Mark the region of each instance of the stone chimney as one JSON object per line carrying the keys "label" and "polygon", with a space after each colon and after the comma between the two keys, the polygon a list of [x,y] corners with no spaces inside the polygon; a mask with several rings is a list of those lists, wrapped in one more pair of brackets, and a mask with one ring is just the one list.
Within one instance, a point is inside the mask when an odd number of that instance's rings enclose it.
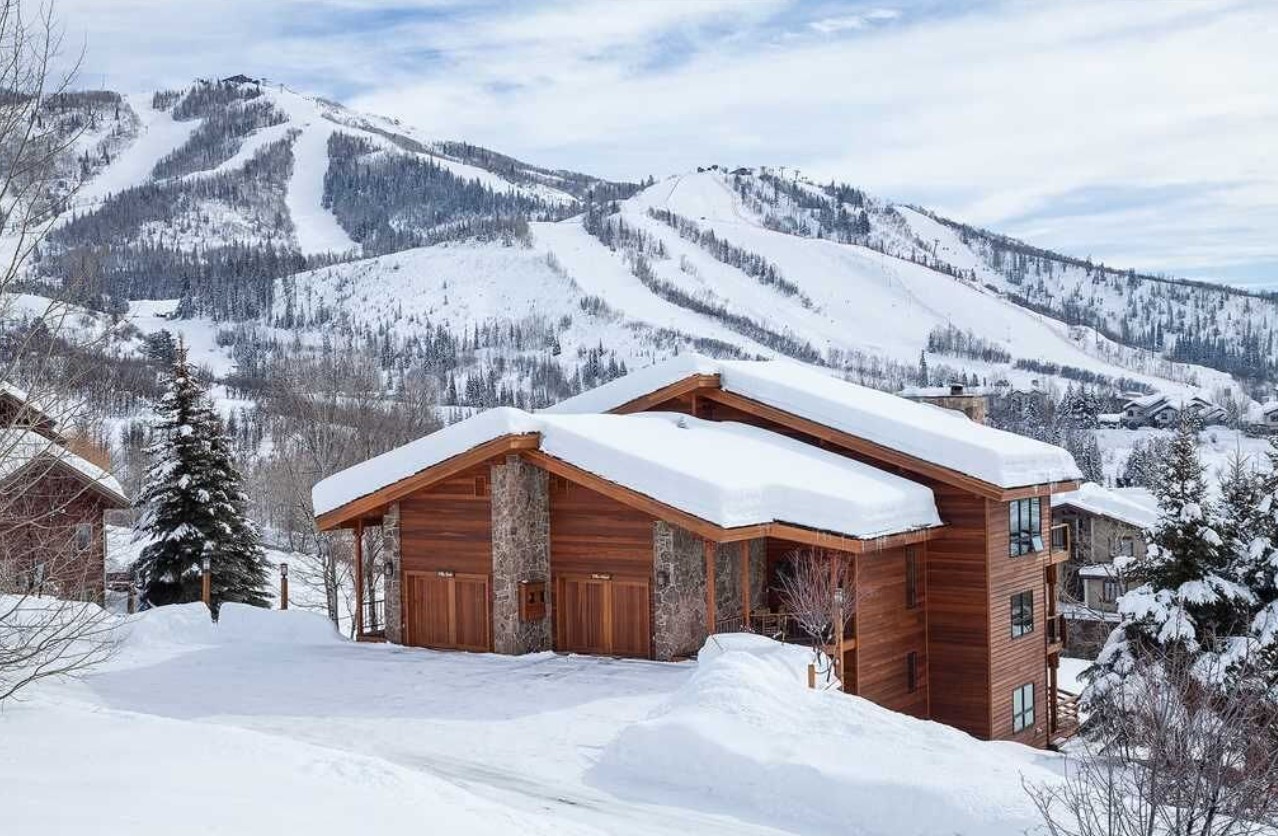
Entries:
{"label": "stone chimney", "polygon": [[985,394],[978,389],[972,389],[961,383],[954,382],[945,387],[907,390],[901,394],[909,399],[961,412],[974,422],[985,424],[987,420],[988,403]]}

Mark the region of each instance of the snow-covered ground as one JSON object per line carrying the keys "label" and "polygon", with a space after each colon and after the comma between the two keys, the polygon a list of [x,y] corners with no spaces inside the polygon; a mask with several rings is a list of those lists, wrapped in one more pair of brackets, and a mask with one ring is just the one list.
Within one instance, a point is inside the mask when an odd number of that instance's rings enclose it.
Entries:
{"label": "snow-covered ground", "polygon": [[982,743],[938,724],[916,721],[838,693],[808,691],[803,681],[806,652],[752,636],[724,638],[694,665],[541,654],[519,657],[429,651],[345,642],[319,616],[227,606],[216,626],[198,604],[152,611],[123,622],[127,636],[114,660],[81,680],[44,683],[0,713],[0,785],[5,787],[4,833],[16,835],[83,832],[145,836],[167,832],[244,834],[386,832],[553,834],[784,833],[908,836],[912,834],[1021,834],[1035,821],[1020,781],[1051,782],[1058,776],[1058,756],[1006,743]]}

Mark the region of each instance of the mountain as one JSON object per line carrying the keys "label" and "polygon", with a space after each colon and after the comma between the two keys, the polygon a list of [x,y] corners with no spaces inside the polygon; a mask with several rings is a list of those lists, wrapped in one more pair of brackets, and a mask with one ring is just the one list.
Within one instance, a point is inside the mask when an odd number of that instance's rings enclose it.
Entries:
{"label": "mountain", "polygon": [[[542,405],[651,360],[690,348],[723,356],[788,356],[888,389],[919,382],[923,356],[932,382],[1088,383],[1113,393],[1130,389],[1258,395],[1275,373],[1278,303],[1264,295],[1125,272],[1039,249],[917,208],[896,205],[846,184],[818,184],[789,169],[709,167],[639,184],[613,182],[576,172],[541,168],[475,145],[435,139],[396,121],[359,113],[267,82],[237,78],[139,96],[92,91],[68,96],[49,111],[79,136],[58,195],[58,216],[31,267],[25,289],[120,315],[131,309],[140,328],[181,332],[243,391],[256,387],[272,357],[341,347],[370,354],[391,375],[422,369],[436,380],[445,405]],[[140,300],[178,300],[173,320],[156,318],[157,305]]]}

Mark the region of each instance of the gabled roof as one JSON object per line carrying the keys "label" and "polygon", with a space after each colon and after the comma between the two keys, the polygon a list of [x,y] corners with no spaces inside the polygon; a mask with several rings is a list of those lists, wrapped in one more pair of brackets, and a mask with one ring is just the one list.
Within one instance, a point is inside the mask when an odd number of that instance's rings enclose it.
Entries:
{"label": "gabled roof", "polygon": [[974,422],[959,413],[865,387],[786,361],[723,361],[688,353],[630,374],[546,409],[547,414],[595,413],[621,410],[640,402],[659,403],[662,395],[678,394],[684,383],[716,388],[858,438],[925,463],[962,474],[1001,490],[1079,480],[1082,475],[1069,453],[1062,448]]}
{"label": "gabled roof", "polygon": [[1052,507],[1071,507],[1084,512],[1109,518],[1143,530],[1153,527],[1157,523],[1158,515],[1157,499],[1142,489],[1109,489],[1093,482],[1087,482],[1074,491],[1054,495],[1051,501]]}
{"label": "gabled roof", "polygon": [[16,428],[0,430],[0,482],[10,479],[30,467],[46,467],[71,476],[99,495],[112,507],[128,507],[130,503],[118,481],[108,472],[34,431]]}
{"label": "gabled roof", "polygon": [[492,409],[324,479],[313,488],[313,510],[327,528],[340,524],[345,515],[356,514],[369,496],[384,504],[427,486],[417,476],[478,450],[491,457],[513,449],[548,469],[600,480],[658,505],[732,533],[778,523],[863,540],[942,526],[930,488],[837,454],[759,428],[727,422],[712,422],[666,412],[629,415],[535,415],[511,408]]}

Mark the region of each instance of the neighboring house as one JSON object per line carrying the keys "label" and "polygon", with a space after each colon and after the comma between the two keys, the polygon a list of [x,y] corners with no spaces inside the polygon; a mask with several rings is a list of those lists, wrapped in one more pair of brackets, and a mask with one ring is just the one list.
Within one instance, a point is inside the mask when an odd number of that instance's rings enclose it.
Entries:
{"label": "neighboring house", "polygon": [[1066,650],[1072,654],[1090,658],[1098,651],[1118,618],[1116,599],[1127,590],[1127,582],[1114,562],[1116,558],[1141,558],[1145,552],[1145,531],[1156,524],[1158,512],[1156,499],[1144,488],[1108,489],[1094,483],[1086,483],[1076,491],[1055,495],[1052,499],[1053,524],[1066,526],[1069,533],[1070,555],[1059,590],[1062,611],[1067,621]]}
{"label": "neighboring house", "polygon": [[1246,421],[1248,429],[1268,434],[1278,431],[1278,400],[1271,400],[1253,408],[1248,415]]}
{"label": "neighboring house", "polygon": [[0,592],[49,594],[65,598],[103,602],[105,589],[104,511],[130,505],[119,484],[108,472],[32,429],[13,427],[0,430]]}
{"label": "neighboring house", "polygon": [[1227,418],[1224,410],[1203,397],[1196,395],[1188,399],[1176,399],[1157,393],[1132,397],[1124,402],[1121,415],[1123,424],[1130,428],[1147,426],[1159,428],[1171,427],[1177,424],[1182,413],[1192,414],[1204,426],[1221,423]]}
{"label": "neighboring house", "polygon": [[[357,629],[400,644],[509,653],[548,650],[671,660],[694,652],[710,633],[747,629],[793,639],[793,614],[782,611],[774,591],[798,550],[812,550],[833,567],[846,566],[844,642],[835,651],[845,689],[895,710],[948,723],[984,739],[1010,739],[1041,747],[1068,733],[1056,713],[1055,670],[1061,649],[1055,565],[1067,555],[1052,552],[1047,495],[1076,488],[1080,474],[1067,451],[979,424],[957,414],[839,380],[788,362],[720,361],[685,355],[618,379],[536,415],[512,409],[490,410],[325,479],[313,491],[319,527],[357,531]],[[369,527],[378,527],[386,583],[384,611],[363,557]]]}

